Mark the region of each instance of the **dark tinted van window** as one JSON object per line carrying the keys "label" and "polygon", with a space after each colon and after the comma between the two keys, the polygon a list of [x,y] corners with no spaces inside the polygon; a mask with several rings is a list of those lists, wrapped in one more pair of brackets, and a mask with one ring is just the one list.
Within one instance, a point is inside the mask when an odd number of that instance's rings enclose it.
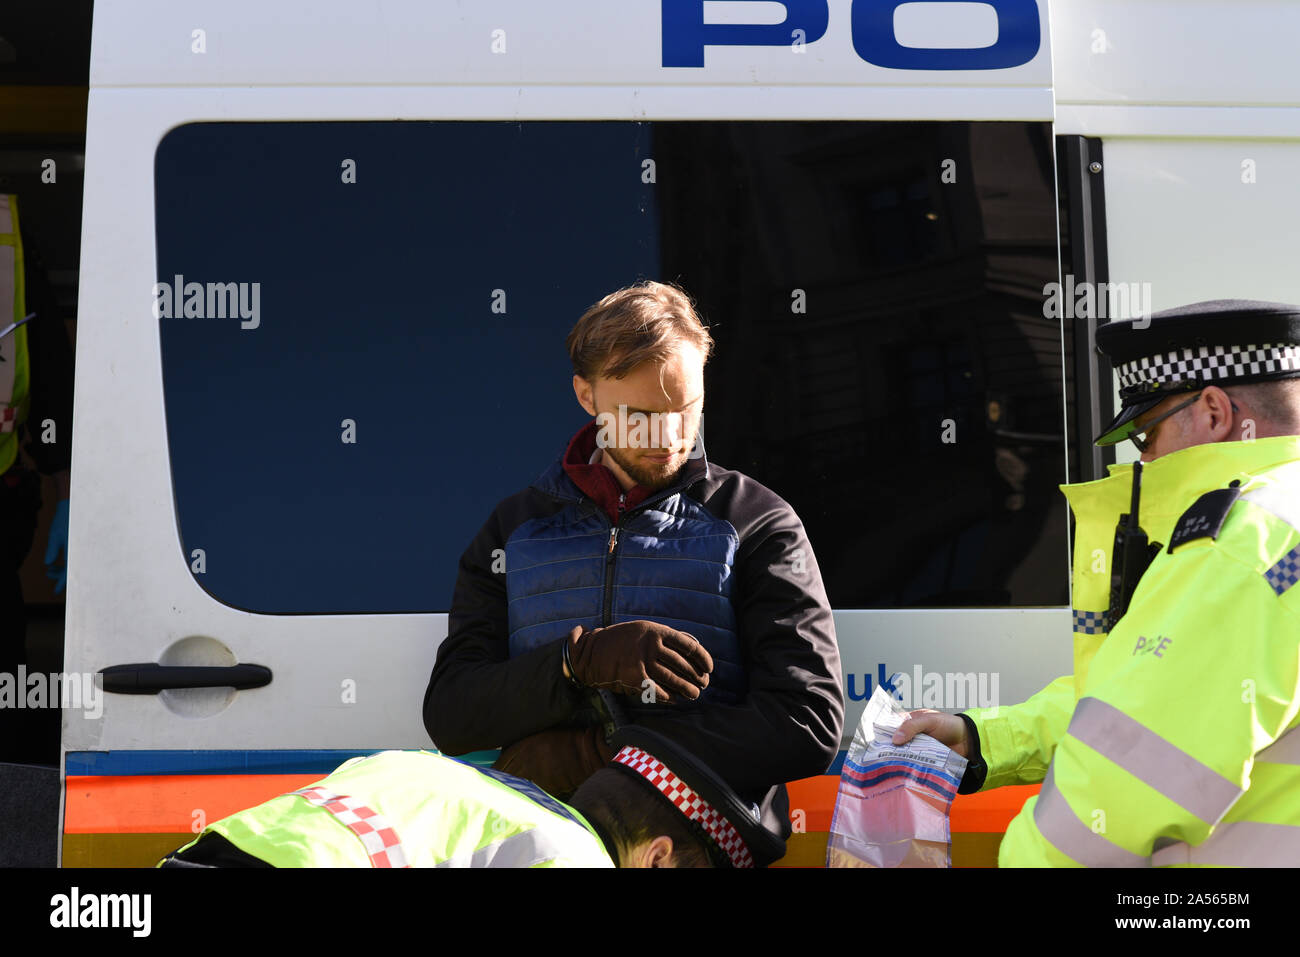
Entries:
{"label": "dark tinted van window", "polygon": [[152,300],[160,322],[167,429],[181,552],[206,590],[225,603],[261,613],[429,612],[447,610],[460,554],[500,499],[523,488],[555,458],[586,417],[574,400],[563,338],[582,310],[609,291],[644,277],[680,282],[696,299],[720,346],[706,373],[709,458],[752,475],[792,502],[806,523],[835,607],[1065,603],[1065,517],[1055,485],[1064,479],[1059,327],[1042,316],[1042,286],[1057,275],[1049,129],[1045,124],[678,122],[197,123],[171,131],[156,155],[158,281]]}

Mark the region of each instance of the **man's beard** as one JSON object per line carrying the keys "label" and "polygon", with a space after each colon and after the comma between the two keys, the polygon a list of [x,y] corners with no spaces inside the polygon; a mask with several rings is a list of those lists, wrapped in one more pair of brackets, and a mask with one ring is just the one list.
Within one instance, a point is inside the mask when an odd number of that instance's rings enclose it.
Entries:
{"label": "man's beard", "polygon": [[689,458],[676,455],[667,462],[660,465],[656,463],[639,463],[628,451],[610,446],[602,450],[611,457],[633,481],[644,487],[657,491],[670,487],[677,479]]}

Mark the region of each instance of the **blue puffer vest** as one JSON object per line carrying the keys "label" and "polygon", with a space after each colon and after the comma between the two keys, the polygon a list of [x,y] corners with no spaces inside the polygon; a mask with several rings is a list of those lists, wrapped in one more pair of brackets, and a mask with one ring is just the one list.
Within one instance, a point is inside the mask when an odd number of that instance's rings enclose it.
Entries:
{"label": "blue puffer vest", "polygon": [[634,620],[651,620],[694,635],[714,658],[714,671],[700,700],[723,704],[739,703],[747,693],[746,671],[740,652],[732,601],[733,569],[740,538],[733,524],[712,515],[700,503],[685,494],[682,484],[654,495],[624,514],[613,527],[606,512],[581,492],[556,461],[532,485],[565,505],[552,515],[523,522],[508,538],[505,548],[510,656],[514,657],[564,637],[576,624],[591,628]]}

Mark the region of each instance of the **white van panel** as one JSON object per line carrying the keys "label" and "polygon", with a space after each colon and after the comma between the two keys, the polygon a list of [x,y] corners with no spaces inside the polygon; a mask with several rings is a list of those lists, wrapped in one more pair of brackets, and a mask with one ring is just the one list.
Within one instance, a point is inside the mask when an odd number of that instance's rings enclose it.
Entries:
{"label": "white van panel", "polygon": [[[1038,53],[1021,67],[975,70],[886,69],[864,61],[854,50],[850,2],[831,0],[826,33],[797,52],[794,45],[706,46],[703,67],[664,67],[661,0],[557,5],[514,0],[493,3],[407,0],[383,3],[266,2],[234,0],[198,11],[164,0],[101,4],[96,8],[91,87],[257,87],[256,100],[273,100],[266,86],[314,86],[341,98],[331,117],[436,118],[464,113],[420,113],[405,91],[376,87],[453,86],[459,99],[467,87],[504,86],[514,98],[522,89],[552,87],[567,116],[624,118],[697,116],[764,117],[1050,119],[1052,70],[1045,4],[1040,4]],[[621,87],[615,113],[581,111],[590,101],[575,100],[579,87]],[[664,100],[644,101],[646,87],[676,87],[702,112],[678,113]],[[375,105],[361,114],[342,87],[367,86],[364,99]],[[969,43],[978,49],[987,42],[978,28]],[[706,24],[736,18],[714,17],[706,6]],[[205,52],[192,52],[200,30]]]}
{"label": "white van panel", "polygon": [[[1073,672],[1070,609],[965,609],[901,610],[836,611],[835,620],[846,690],[845,747],[851,739],[866,703],[868,676],[873,682],[900,671],[911,681],[903,701],[905,707],[959,711],[974,707],[1010,705],[1022,702],[1056,678]],[[946,685],[938,700],[925,698],[925,676],[919,688],[914,678],[918,671],[924,676],[939,673],[944,677],[974,674],[978,688],[991,692],[994,700],[973,700],[960,686]]]}
{"label": "white van panel", "polygon": [[[153,153],[165,131],[195,111],[177,98],[194,100],[195,94],[134,91],[91,91],[87,137],[88,173],[84,213],[75,423],[78,431],[72,482],[77,504],[70,515],[70,549],[95,559],[70,562],[65,663],[68,672],[94,672],[111,665],[157,661],[166,648],[190,636],[206,636],[228,647],[237,662],[266,665],[275,675],[269,687],[234,694],[231,704],[210,718],[185,717],[170,711],[160,696],[105,695],[104,716],[94,720],[79,712],[65,712],[65,751],[152,747],[420,747],[429,743],[420,722],[420,704],[437,643],[445,636],[446,615],[303,617],[252,615],[216,602],[196,584],[180,552],[165,433],[158,326],[147,299],[154,280]],[[344,703],[345,681],[354,681],[355,704]]]}
{"label": "white van panel", "polygon": [[1300,104],[1300,74],[1294,69],[1296,37],[1300,36],[1300,6],[1291,0],[1233,0],[1229,3],[1206,0],[1050,0],[1056,103],[1060,104],[1197,105],[1271,106]]}
{"label": "white van panel", "polygon": [[[1300,138],[1288,141],[1263,140],[1109,139],[1105,145],[1106,210],[1111,282],[1150,282],[1153,311],[1200,300],[1236,297],[1288,302],[1300,300],[1300,276],[1294,268],[1295,224],[1300,217]],[[1254,182],[1242,182],[1251,169],[1246,163],[1252,161]]]}
{"label": "white van panel", "polygon": [[1288,107],[1130,106],[1058,104],[1055,130],[1057,134],[1074,134],[1109,139],[1117,137],[1223,139],[1282,137],[1292,138],[1300,136],[1300,109]]}
{"label": "white van panel", "polygon": [[[1300,217],[1300,184],[1293,173],[1300,164],[1300,140],[1221,138],[1243,128],[1289,129],[1292,137],[1300,136],[1300,110],[1164,110],[1168,125],[1145,123],[1150,133],[1142,138],[1107,138],[1104,152],[1107,234],[1111,282],[1149,284],[1152,312],[1196,301],[1224,298],[1243,298],[1287,302],[1300,301],[1300,280],[1293,266],[1295,220]],[[1157,112],[1149,109],[1112,108],[1109,116],[1124,114],[1126,132],[1144,126],[1140,113]],[[1119,464],[1135,462],[1139,453],[1130,443],[1121,443],[1116,450]],[[1220,135],[1214,139],[1190,138],[1192,129],[1203,135],[1214,129]],[[1197,121],[1179,123],[1176,114],[1197,113]],[[1245,163],[1252,160],[1254,182],[1243,182],[1250,174]],[[1225,116],[1221,123],[1204,114]],[[1118,384],[1113,391],[1118,405]]]}

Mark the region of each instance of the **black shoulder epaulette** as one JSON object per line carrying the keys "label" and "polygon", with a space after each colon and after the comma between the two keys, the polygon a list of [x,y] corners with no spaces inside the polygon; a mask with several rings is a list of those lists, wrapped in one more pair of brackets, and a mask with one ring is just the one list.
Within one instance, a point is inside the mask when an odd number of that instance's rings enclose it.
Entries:
{"label": "black shoulder epaulette", "polygon": [[1202,495],[1180,518],[1175,526],[1167,551],[1171,554],[1175,547],[1206,536],[1216,540],[1233,505],[1241,494],[1241,490],[1235,481],[1231,487],[1213,490]]}

